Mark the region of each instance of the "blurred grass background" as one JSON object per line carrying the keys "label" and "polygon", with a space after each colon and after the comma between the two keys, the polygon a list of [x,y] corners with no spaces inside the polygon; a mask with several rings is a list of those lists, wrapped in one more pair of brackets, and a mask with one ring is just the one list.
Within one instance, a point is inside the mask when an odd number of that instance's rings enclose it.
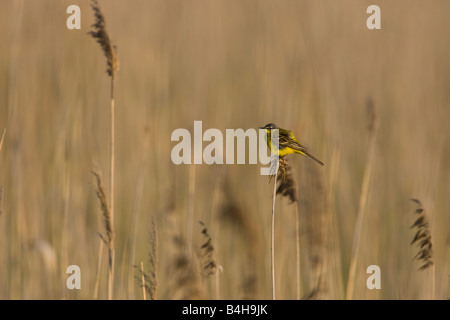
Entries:
{"label": "blurred grass background", "polygon": [[[409,198],[420,198],[429,215],[433,239],[436,278],[435,297],[448,299],[450,240],[450,47],[449,1],[376,1],[381,8],[382,30],[368,31],[366,9],[374,1],[299,1],[113,0],[100,2],[112,40],[117,47],[120,67],[116,84],[116,200],[115,204],[116,248],[115,299],[142,299],[133,264],[147,263],[152,215],[158,228],[158,298],[177,299],[172,266],[177,252],[172,243],[174,233],[187,238],[188,211],[194,212],[192,248],[195,252],[202,243],[200,220],[205,222],[212,237],[220,266],[220,299],[271,298],[270,259],[271,186],[256,165],[175,166],[170,160],[172,130],[183,127],[192,131],[194,120],[203,120],[203,129],[256,128],[270,122],[292,129],[303,144],[327,165],[322,169],[303,157],[289,156],[299,190],[302,266],[302,297],[311,293],[320,281],[320,292],[315,298],[343,299],[345,295],[351,251],[369,137],[367,99],[375,101],[379,129],[356,272],[354,297],[358,299],[426,299],[431,297],[430,271],[418,272],[419,263],[412,260],[417,250],[410,246],[414,207]],[[106,186],[109,169],[109,85],[103,53],[87,33],[94,20],[88,1],[0,1],[0,130],[8,129],[0,155],[0,185],[4,186],[0,219],[0,299],[92,299],[100,244],[98,232],[105,233],[91,170],[96,166],[104,174]],[[295,300],[295,208],[285,199],[277,199],[276,240],[277,298]],[[66,289],[66,267],[74,263],[81,267],[82,290]],[[82,30],[66,29],[66,8],[72,4],[80,5]],[[373,264],[381,266],[381,290],[366,289],[366,267]],[[201,298],[213,298],[214,279],[200,277]],[[99,298],[106,298],[106,259],[101,270]]]}

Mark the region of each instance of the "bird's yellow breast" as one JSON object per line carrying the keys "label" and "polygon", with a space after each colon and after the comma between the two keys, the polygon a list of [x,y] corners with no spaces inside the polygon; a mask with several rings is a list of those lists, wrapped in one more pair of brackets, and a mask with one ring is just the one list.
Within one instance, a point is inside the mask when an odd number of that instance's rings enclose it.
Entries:
{"label": "bird's yellow breast", "polygon": [[270,149],[272,153],[278,155],[279,157],[283,157],[289,154],[295,153],[299,153],[298,151],[289,147],[280,147],[278,144],[278,147],[274,145],[272,148],[271,139],[271,134],[270,130],[266,130],[267,133],[266,138],[267,145],[269,149]]}

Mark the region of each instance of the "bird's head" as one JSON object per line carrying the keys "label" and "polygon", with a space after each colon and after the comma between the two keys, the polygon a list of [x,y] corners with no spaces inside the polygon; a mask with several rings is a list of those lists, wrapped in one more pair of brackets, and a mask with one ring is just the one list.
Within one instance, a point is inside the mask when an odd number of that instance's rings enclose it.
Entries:
{"label": "bird's head", "polygon": [[268,123],[270,124],[266,124],[264,127],[260,127],[260,129],[264,129],[268,132],[273,129],[278,129],[278,127],[273,123]]}

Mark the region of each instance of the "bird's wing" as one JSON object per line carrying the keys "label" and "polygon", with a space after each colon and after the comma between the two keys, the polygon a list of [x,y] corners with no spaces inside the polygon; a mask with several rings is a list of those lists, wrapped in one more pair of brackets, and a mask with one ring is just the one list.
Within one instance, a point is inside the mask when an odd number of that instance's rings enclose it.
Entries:
{"label": "bird's wing", "polygon": [[300,144],[300,143],[293,134],[289,130],[287,134],[281,134],[279,138],[279,148],[282,149],[286,147],[292,148],[292,149],[300,151],[302,154],[313,160],[322,166],[325,164],[319,160],[312,155],[307,151],[307,148]]}
{"label": "bird's wing", "polygon": [[289,135],[280,135],[279,139],[279,143],[280,149],[283,148],[287,147],[304,152],[307,150],[306,147],[305,147],[300,144],[292,133],[289,133]]}

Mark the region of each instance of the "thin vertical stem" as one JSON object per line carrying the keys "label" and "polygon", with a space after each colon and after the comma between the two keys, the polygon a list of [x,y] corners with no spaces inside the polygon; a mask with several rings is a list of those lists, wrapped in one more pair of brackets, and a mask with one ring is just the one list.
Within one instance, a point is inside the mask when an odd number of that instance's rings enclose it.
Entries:
{"label": "thin vertical stem", "polygon": [[301,276],[300,269],[300,230],[298,206],[298,202],[296,200],[295,205],[295,217],[296,215],[295,222],[296,246],[296,299],[300,301],[301,295],[301,285],[300,274]]}
{"label": "thin vertical stem", "polygon": [[104,53],[107,60],[107,73],[111,78],[111,88],[110,92],[111,102],[110,106],[111,120],[110,155],[110,207],[108,211],[109,215],[108,220],[108,247],[109,251],[108,264],[108,298],[110,301],[113,297],[114,272],[115,260],[114,237],[114,201],[115,149],[115,111],[114,88],[116,76],[119,66],[119,62],[115,51],[115,47],[112,43],[108,33],[105,27],[105,20],[103,15],[96,0],[92,0],[91,6],[94,12],[95,19],[96,23],[92,25],[93,30],[88,33],[99,43]]}
{"label": "thin vertical stem", "polygon": [[220,264],[217,268],[215,276],[215,298],[216,300],[220,300],[220,272],[221,268]]}
{"label": "thin vertical stem", "polygon": [[143,263],[141,260],[141,281],[143,296],[143,300],[146,300],[146,292],[145,281],[144,270]]}
{"label": "thin vertical stem", "polygon": [[187,227],[187,248],[189,257],[191,256],[192,252],[192,245],[193,229],[194,213],[195,189],[196,169],[196,165],[192,164],[190,168],[189,177],[189,185],[188,189],[189,199],[189,204],[187,222],[186,229]]}
{"label": "thin vertical stem", "polygon": [[0,151],[1,151],[4,139],[6,132],[6,128],[4,128],[0,141]]}
{"label": "thin vertical stem", "polygon": [[114,237],[114,192],[115,154],[115,111],[114,88],[114,78],[112,75],[111,80],[111,140],[110,175],[110,202],[111,224],[113,235],[109,240],[109,261],[108,284],[108,300],[113,300],[114,270],[115,260]]}
{"label": "thin vertical stem", "polygon": [[436,296],[435,298],[435,265],[433,262],[431,273],[432,271],[432,292],[431,299],[434,300],[435,300]]}
{"label": "thin vertical stem", "polygon": [[275,256],[274,249],[274,238],[275,216],[275,202],[276,198],[277,178],[279,166],[279,162],[277,160],[276,166],[273,192],[272,201],[272,211],[271,232],[271,262],[272,284],[272,299],[276,301],[276,293],[275,272],[275,263],[274,254]]}

